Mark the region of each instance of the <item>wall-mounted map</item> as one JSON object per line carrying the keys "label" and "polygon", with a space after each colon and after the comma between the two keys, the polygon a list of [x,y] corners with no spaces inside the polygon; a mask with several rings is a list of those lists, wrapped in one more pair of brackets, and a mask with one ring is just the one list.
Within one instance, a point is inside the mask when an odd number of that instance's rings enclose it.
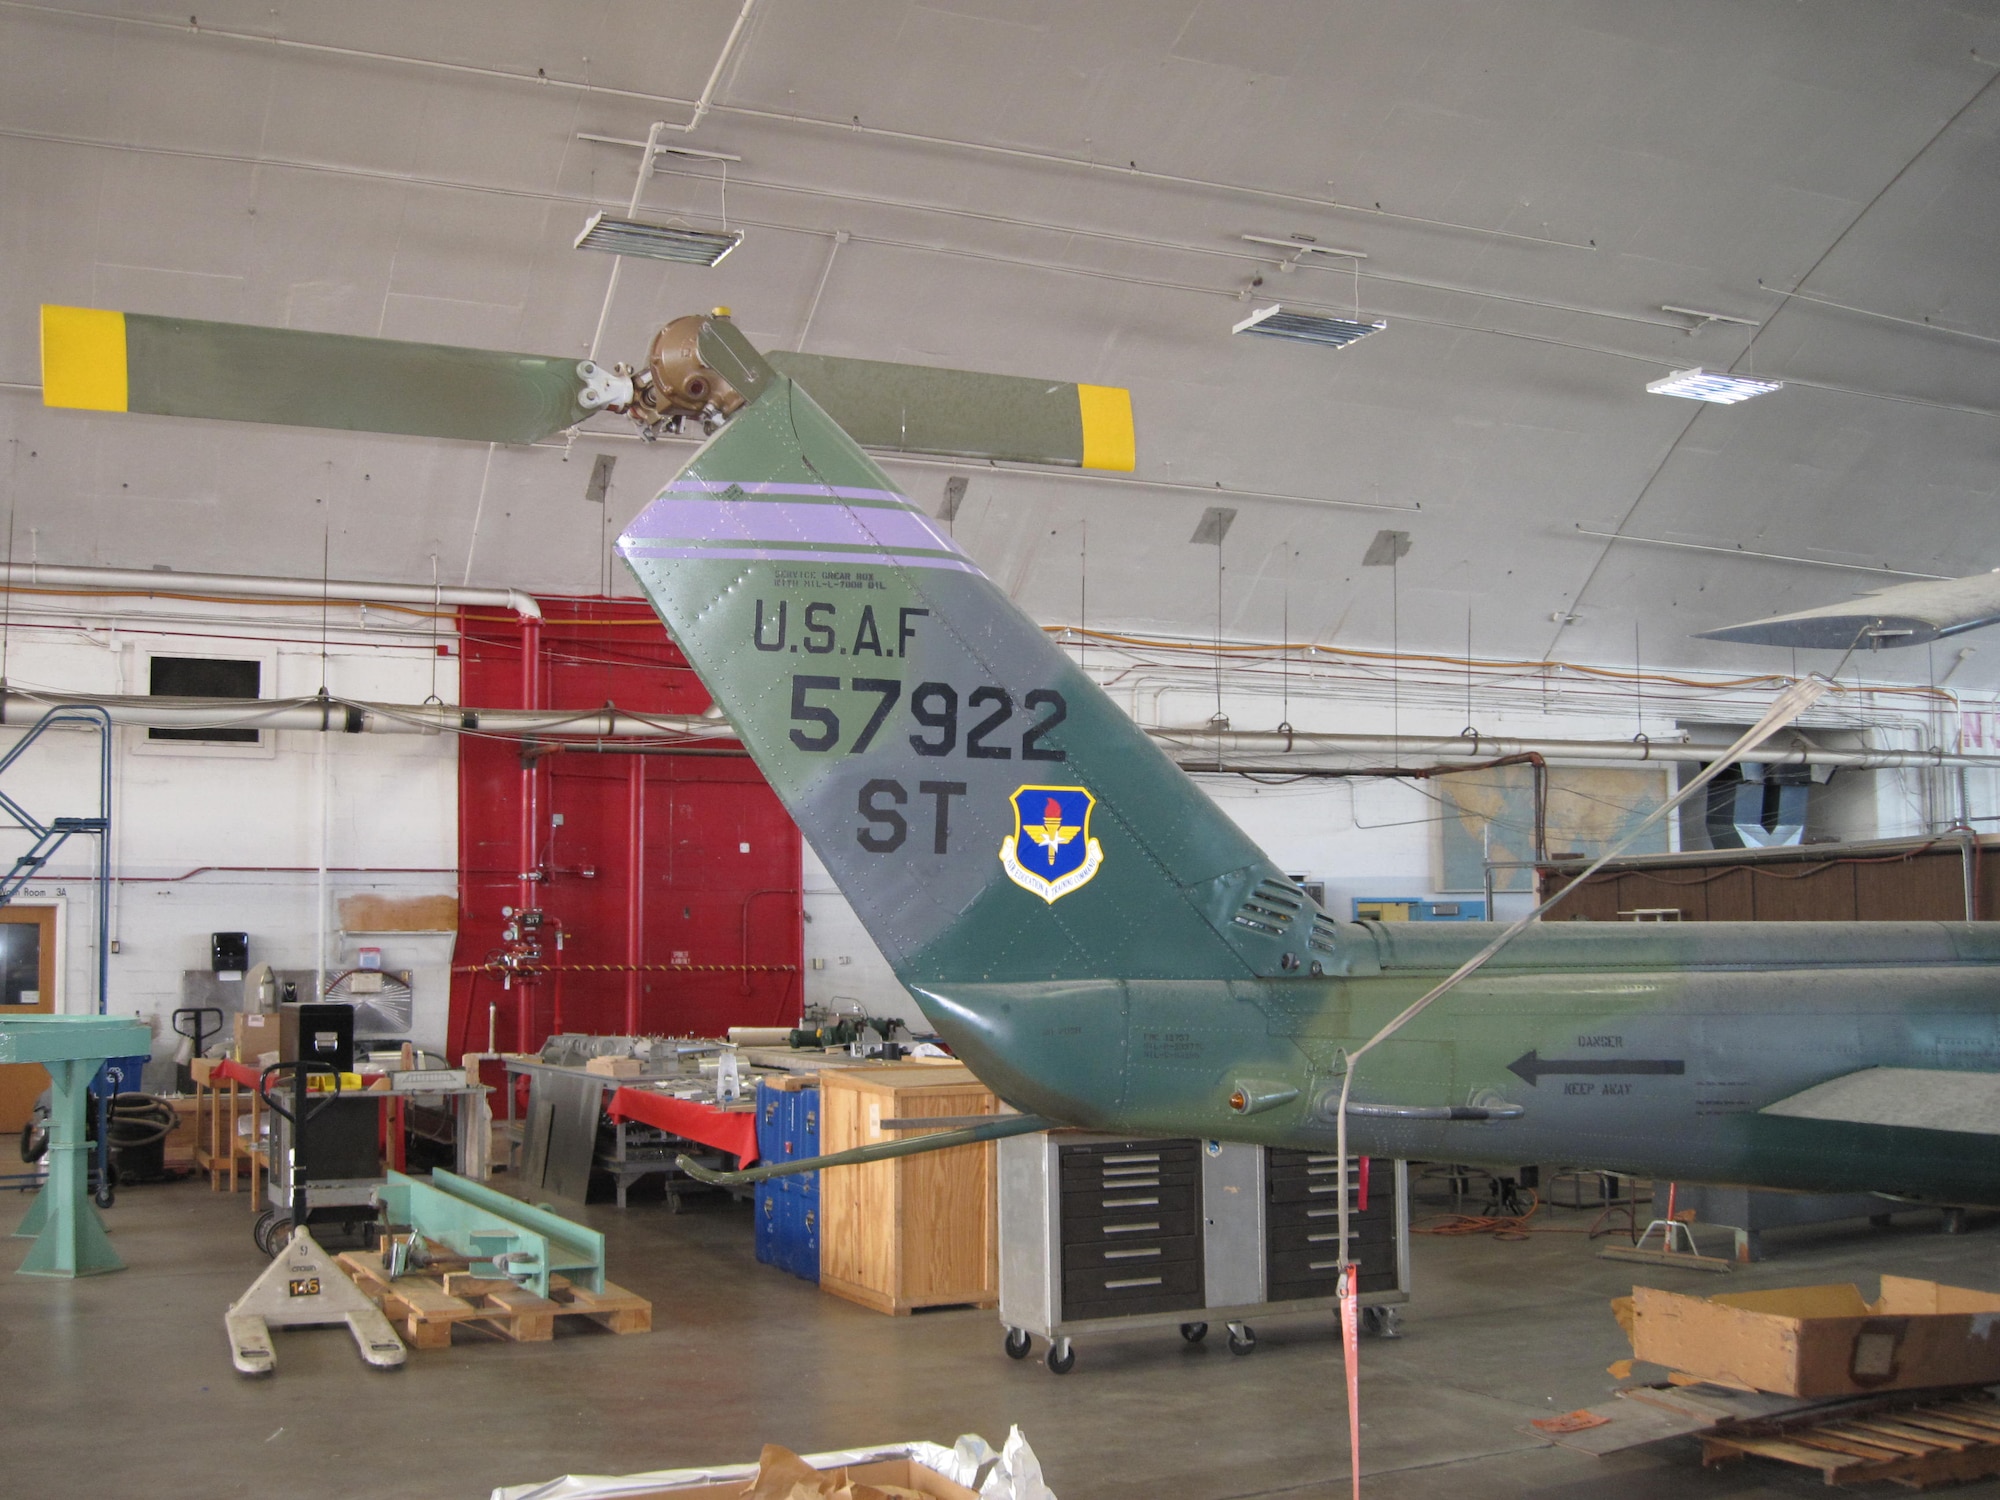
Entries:
{"label": "wall-mounted map", "polygon": [[[1484,889],[1484,861],[1531,861],[1534,857],[1534,767],[1522,765],[1451,774],[1430,781],[1441,802],[1434,862],[1435,888],[1440,892],[1478,892]],[[1640,769],[1555,767],[1547,769],[1547,852],[1599,856],[1670,796],[1667,767]],[[1525,892],[1533,890],[1532,872],[1524,867],[1495,870],[1493,889],[1498,892]],[[1633,854],[1669,852],[1670,844],[1665,820],[1626,852]]]}

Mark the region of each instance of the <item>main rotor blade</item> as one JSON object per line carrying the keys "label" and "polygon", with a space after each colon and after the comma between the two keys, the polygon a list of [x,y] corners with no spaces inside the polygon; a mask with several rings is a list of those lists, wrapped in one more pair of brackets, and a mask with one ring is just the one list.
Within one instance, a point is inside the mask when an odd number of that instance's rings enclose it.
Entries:
{"label": "main rotor blade", "polygon": [[850,358],[771,351],[765,355],[774,368],[793,379],[862,447],[896,452],[1128,471],[1135,467],[1135,442],[1129,390]]}
{"label": "main rotor blade", "polygon": [[1918,581],[1877,589],[1853,599],[1699,633],[1699,638],[1801,649],[1840,650],[1893,648],[1927,643],[2000,622],[2000,570],[1960,578]]}
{"label": "main rotor blade", "polygon": [[505,352],[81,308],[42,307],[43,390],[45,406],[220,419],[507,443],[532,443],[590,415],[577,399],[582,386],[576,358]]}
{"label": "main rotor blade", "polygon": [[[245,421],[507,443],[535,442],[589,417],[578,361],[569,357],[486,350],[82,308],[43,306],[43,389],[45,406]],[[901,453],[1129,471],[1134,467],[1135,443],[1128,390],[831,356],[776,353],[769,364],[800,382],[861,445]],[[734,383],[748,376],[737,360],[718,372]]]}

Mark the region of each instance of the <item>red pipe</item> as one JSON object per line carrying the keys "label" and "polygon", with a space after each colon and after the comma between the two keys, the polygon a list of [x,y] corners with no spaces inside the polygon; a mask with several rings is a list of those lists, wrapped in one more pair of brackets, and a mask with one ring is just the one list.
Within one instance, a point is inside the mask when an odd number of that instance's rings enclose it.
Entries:
{"label": "red pipe", "polygon": [[[528,753],[524,743],[521,761],[517,850],[518,882],[515,917],[538,906],[535,894],[536,868],[536,786],[538,758]],[[542,620],[525,616],[520,620],[521,642],[521,706],[525,709],[539,708],[540,649]],[[524,1053],[531,1050],[531,991],[528,981],[523,977],[516,1002],[516,1049]],[[525,928],[519,930],[524,940],[529,936]]]}
{"label": "red pipe", "polygon": [[626,978],[624,1033],[638,1036],[641,1006],[642,976],[637,966],[643,964],[645,759],[634,755],[628,763],[628,829],[626,931],[625,958],[633,968]]}

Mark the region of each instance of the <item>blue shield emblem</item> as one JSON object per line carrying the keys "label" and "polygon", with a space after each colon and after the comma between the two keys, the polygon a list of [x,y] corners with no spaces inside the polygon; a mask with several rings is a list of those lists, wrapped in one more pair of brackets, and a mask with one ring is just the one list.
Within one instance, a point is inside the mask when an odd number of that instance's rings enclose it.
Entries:
{"label": "blue shield emblem", "polygon": [[1103,864],[1103,851],[1089,828],[1095,797],[1081,786],[1030,786],[1019,787],[1011,798],[1015,829],[1001,847],[1000,860],[1011,882],[1051,904],[1087,883]]}

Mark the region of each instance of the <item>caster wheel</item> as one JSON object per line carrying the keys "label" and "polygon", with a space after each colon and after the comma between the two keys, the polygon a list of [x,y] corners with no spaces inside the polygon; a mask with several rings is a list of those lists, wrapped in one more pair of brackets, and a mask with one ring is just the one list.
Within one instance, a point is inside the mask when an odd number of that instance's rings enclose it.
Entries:
{"label": "caster wheel", "polygon": [[1190,1344],[1198,1344],[1204,1340],[1208,1331],[1208,1325],[1204,1322],[1194,1322],[1180,1325],[1181,1336]]}
{"label": "caster wheel", "polygon": [[1386,1340],[1400,1339],[1400,1309],[1393,1307],[1361,1308],[1360,1332]]}
{"label": "caster wheel", "polygon": [[273,1252],[268,1248],[267,1238],[270,1225],[275,1216],[275,1210],[268,1208],[259,1214],[253,1222],[251,1232],[254,1246],[262,1253],[269,1255]]}
{"label": "caster wheel", "polygon": [[281,1252],[291,1236],[292,1223],[288,1215],[274,1215],[266,1231],[263,1247],[267,1256],[274,1258]]}
{"label": "caster wheel", "polygon": [[1003,1347],[1009,1358],[1016,1360],[1025,1359],[1031,1350],[1031,1337],[1025,1330],[1009,1329],[1005,1335]]}
{"label": "caster wheel", "polygon": [[115,1199],[115,1192],[109,1185],[98,1187],[93,1196],[93,1202],[101,1209],[107,1209],[113,1206]]}
{"label": "caster wheel", "polygon": [[1073,1368],[1075,1361],[1074,1349],[1066,1338],[1057,1341],[1051,1345],[1045,1358],[1046,1366],[1051,1373],[1059,1375],[1066,1374]]}
{"label": "caster wheel", "polygon": [[1238,1356],[1246,1356],[1253,1352],[1256,1346],[1256,1336],[1253,1329],[1244,1324],[1231,1327],[1229,1339],[1229,1348],[1231,1353]]}

